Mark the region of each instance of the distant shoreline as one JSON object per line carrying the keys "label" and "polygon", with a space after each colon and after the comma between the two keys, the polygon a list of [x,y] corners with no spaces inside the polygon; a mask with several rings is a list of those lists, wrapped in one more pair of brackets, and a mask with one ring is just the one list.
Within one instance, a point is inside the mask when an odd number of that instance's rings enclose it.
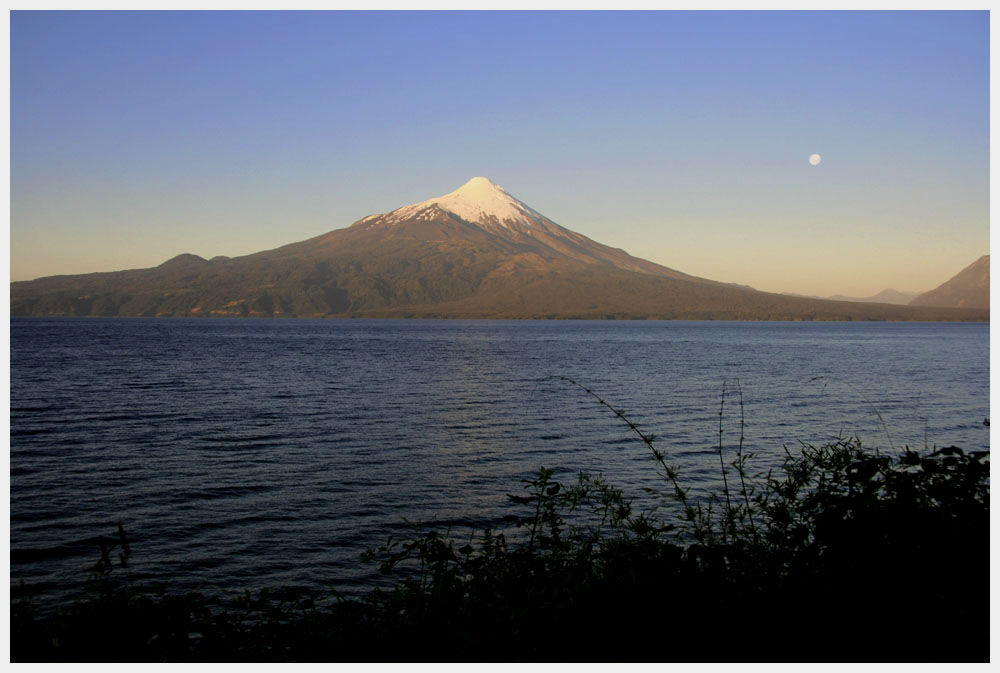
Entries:
{"label": "distant shoreline", "polygon": [[948,309],[986,314],[982,317],[965,317],[930,319],[846,318],[743,318],[675,317],[618,317],[562,316],[543,317],[451,315],[321,315],[310,316],[218,315],[214,316],[198,315],[143,316],[127,315],[105,316],[81,315],[10,315],[11,319],[139,319],[160,320],[179,319],[204,321],[209,320],[411,320],[415,321],[432,320],[523,321],[549,322],[553,321],[632,322],[676,321],[693,322],[710,322],[831,323],[990,323],[989,312],[978,309]]}

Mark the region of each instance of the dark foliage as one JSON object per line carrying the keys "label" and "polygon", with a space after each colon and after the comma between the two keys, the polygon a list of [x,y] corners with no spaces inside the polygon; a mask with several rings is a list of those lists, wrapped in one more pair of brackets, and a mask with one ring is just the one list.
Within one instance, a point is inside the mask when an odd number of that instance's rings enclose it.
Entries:
{"label": "dark foliage", "polygon": [[923,455],[907,450],[895,456],[863,449],[856,441],[788,453],[783,470],[754,483],[744,476],[742,455],[734,465],[740,473],[740,492],[701,506],[684,502],[674,526],[633,510],[630,500],[603,479],[583,475],[571,486],[556,481],[552,470],[542,469],[512,500],[525,511],[506,531],[487,531],[465,544],[432,531],[367,552],[366,558],[397,579],[394,590],[375,590],[363,601],[342,600],[333,592],[263,592],[222,603],[197,594],[171,595],[161,587],[117,586],[112,568],[128,562],[130,551],[124,532],[104,546],[92,577],[93,597],[43,618],[22,595],[12,604],[11,655],[13,661],[179,661],[432,660],[915,661],[987,661],[989,656],[989,455],[951,447]]}

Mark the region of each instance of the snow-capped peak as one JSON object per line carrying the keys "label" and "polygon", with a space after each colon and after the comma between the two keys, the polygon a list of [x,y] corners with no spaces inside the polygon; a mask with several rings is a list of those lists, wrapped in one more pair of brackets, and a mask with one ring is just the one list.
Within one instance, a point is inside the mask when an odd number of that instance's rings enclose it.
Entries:
{"label": "snow-capped peak", "polygon": [[545,219],[542,215],[506,192],[502,187],[485,177],[474,177],[453,192],[399,209],[391,214],[396,219],[403,219],[434,205],[467,221],[480,224],[491,224],[498,223],[505,227],[511,221],[531,227],[533,223]]}

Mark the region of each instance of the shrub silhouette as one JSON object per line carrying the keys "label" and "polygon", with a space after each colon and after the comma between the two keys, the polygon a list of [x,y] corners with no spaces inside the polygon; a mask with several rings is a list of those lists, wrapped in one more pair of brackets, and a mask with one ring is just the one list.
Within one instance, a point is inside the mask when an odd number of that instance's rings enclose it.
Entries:
{"label": "shrub silhouette", "polygon": [[[632,428],[650,448],[680,509],[673,522],[634,510],[632,501],[602,477],[580,474],[574,483],[564,484],[544,467],[509,499],[523,510],[504,530],[487,530],[464,542],[432,530],[370,550],[363,556],[396,582],[391,589],[375,589],[362,600],[345,600],[334,591],[248,593],[233,601],[220,601],[197,594],[171,595],[162,587],[137,587],[113,583],[111,546],[102,549],[91,598],[42,617],[24,597],[12,604],[11,660],[172,661],[442,660],[909,661],[988,661],[989,653],[989,454],[950,447],[923,454],[907,450],[892,455],[863,448],[858,439],[787,452],[782,468],[752,480],[741,449],[732,465],[739,472],[740,494],[722,493],[706,503],[693,503],[663,453],[620,411],[601,401]],[[119,528],[120,562],[126,563],[129,551],[124,532]]]}

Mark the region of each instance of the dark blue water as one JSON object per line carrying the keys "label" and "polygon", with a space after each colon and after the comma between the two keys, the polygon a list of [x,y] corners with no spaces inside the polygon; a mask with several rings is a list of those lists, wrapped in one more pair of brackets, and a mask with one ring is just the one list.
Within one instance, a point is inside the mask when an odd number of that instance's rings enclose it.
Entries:
{"label": "dark blue water", "polygon": [[169,581],[171,588],[229,595],[246,588],[335,585],[350,591],[371,578],[375,569],[359,561],[361,551],[407,532],[405,521],[457,530],[495,525],[512,510],[504,494],[520,492],[520,480],[546,465],[568,480],[580,471],[600,472],[637,499],[660,483],[646,447],[610,412],[581,390],[552,376],[568,376],[589,386],[656,437],[695,493],[719,486],[719,410],[725,383],[724,450],[729,462],[739,438],[740,406],[733,387],[737,378],[742,388],[746,451],[755,453],[751,471],[779,464],[784,448],[854,436],[879,448],[958,445],[969,450],[988,448],[989,325],[982,324],[485,321],[370,321],[115,319],[16,319],[11,321],[11,581],[34,584],[45,594],[63,600],[77,590],[98,557],[97,539],[122,522],[132,541],[133,557],[126,576],[137,581]]}

